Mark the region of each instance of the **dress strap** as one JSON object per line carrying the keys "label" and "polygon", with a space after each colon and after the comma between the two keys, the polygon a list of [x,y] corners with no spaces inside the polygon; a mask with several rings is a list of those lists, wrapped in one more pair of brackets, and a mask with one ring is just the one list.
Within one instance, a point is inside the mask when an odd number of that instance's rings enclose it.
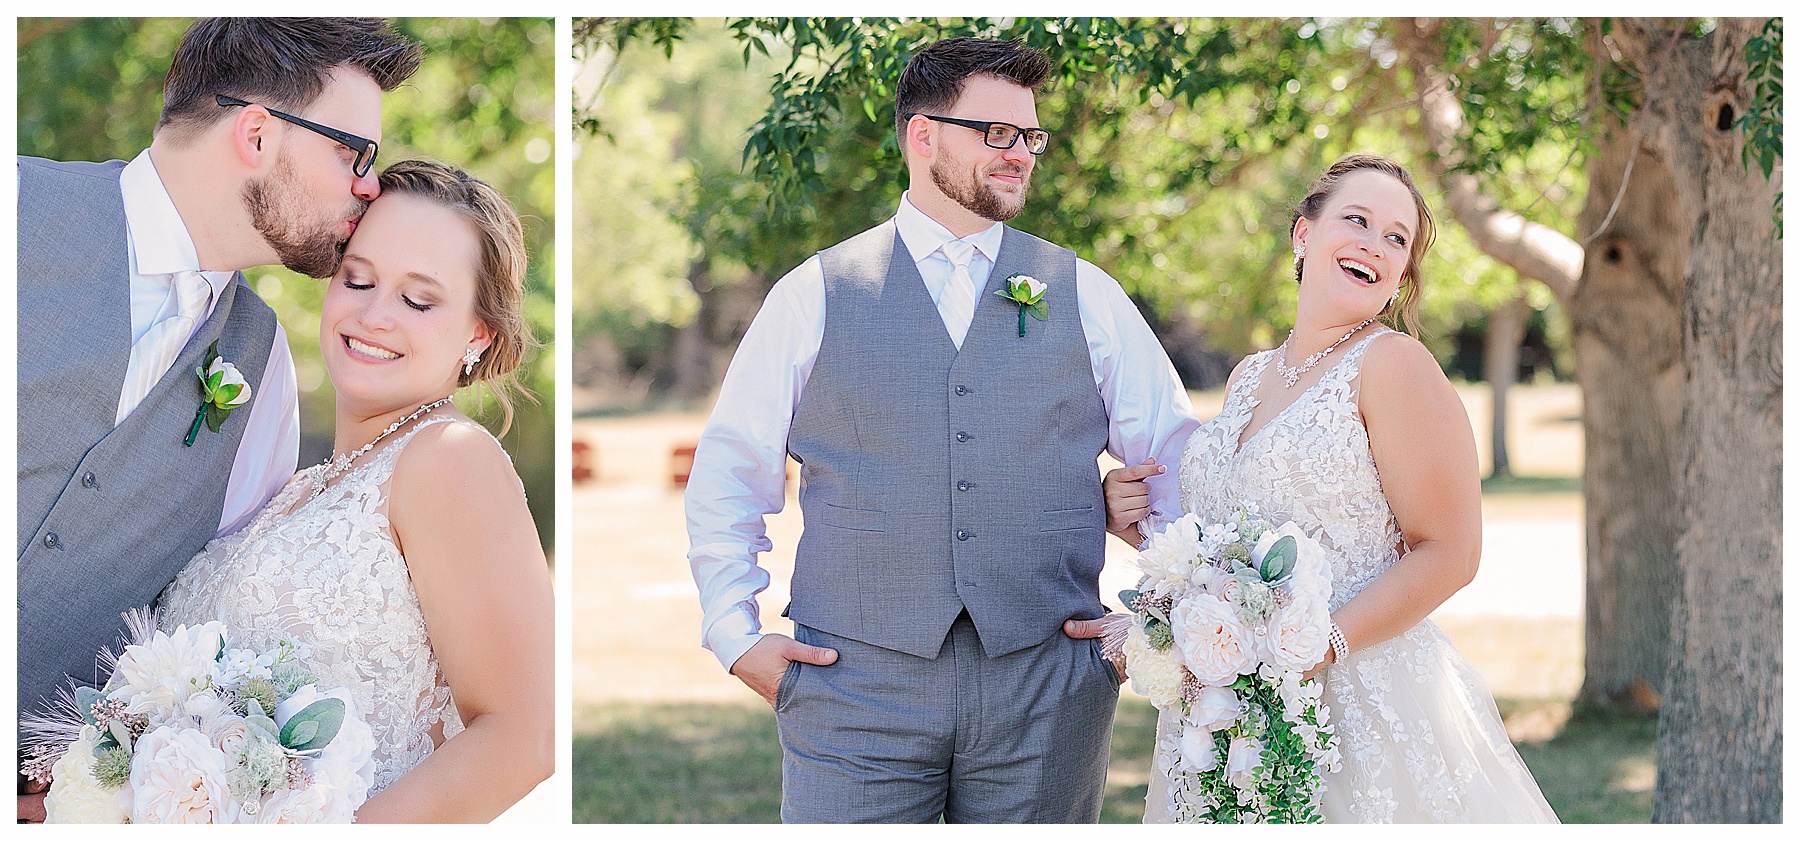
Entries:
{"label": "dress strap", "polygon": [[1344,358],[1324,376],[1334,378],[1340,382],[1347,383],[1356,378],[1360,373],[1360,359],[1370,344],[1376,339],[1388,334],[1398,332],[1384,326],[1369,335],[1359,340],[1346,351]]}

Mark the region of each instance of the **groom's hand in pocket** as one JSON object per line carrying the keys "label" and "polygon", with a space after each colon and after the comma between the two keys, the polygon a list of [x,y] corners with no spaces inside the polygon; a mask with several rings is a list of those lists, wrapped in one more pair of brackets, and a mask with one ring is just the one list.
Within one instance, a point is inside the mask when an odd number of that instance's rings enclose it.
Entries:
{"label": "groom's hand in pocket", "polygon": [[47,783],[29,782],[21,786],[17,801],[17,820],[22,823],[43,823],[46,816],[44,801],[48,787]]}
{"label": "groom's hand in pocket", "polygon": [[819,666],[828,666],[835,662],[838,656],[836,650],[804,644],[781,634],[765,634],[731,666],[731,673],[774,706],[777,698],[777,691],[790,662],[796,661]]}

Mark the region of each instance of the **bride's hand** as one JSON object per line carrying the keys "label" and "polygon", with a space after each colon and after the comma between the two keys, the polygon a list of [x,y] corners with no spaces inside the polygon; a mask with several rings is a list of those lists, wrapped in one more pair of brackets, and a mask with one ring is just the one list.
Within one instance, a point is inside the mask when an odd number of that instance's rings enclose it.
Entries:
{"label": "bride's hand", "polygon": [[1148,458],[1141,465],[1114,469],[1108,472],[1103,479],[1103,491],[1107,510],[1106,523],[1107,531],[1134,545],[1138,542],[1127,535],[1136,533],[1136,525],[1150,513],[1149,491],[1145,479],[1150,476],[1163,474],[1167,468],[1154,462],[1154,458]]}

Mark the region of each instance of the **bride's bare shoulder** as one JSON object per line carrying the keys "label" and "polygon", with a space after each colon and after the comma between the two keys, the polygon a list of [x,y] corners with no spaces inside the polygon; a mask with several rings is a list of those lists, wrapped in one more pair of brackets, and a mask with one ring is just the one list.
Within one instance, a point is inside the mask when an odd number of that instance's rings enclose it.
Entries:
{"label": "bride's bare shoulder", "polygon": [[422,514],[436,521],[466,515],[489,517],[509,511],[524,511],[524,498],[519,478],[507,454],[493,435],[469,422],[439,422],[419,430],[411,437],[395,463],[389,502],[398,521]]}

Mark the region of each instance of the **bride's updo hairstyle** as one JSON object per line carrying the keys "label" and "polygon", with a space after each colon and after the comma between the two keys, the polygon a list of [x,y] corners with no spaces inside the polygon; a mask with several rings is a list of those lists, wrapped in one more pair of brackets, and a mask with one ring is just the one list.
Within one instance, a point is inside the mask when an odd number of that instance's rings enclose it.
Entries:
{"label": "bride's updo hairstyle", "polygon": [[488,184],[449,164],[427,160],[403,160],[386,167],[377,178],[382,192],[404,194],[426,199],[457,213],[472,223],[480,240],[480,260],[475,272],[477,285],[474,307],[476,317],[493,331],[493,340],[469,374],[458,369],[458,386],[484,382],[502,408],[505,417],[499,433],[504,435],[513,420],[515,396],[531,397],[519,383],[516,374],[527,348],[538,346],[525,321],[523,310],[527,256],[521,219],[506,198]]}
{"label": "bride's updo hairstyle", "polygon": [[[1411,239],[1410,253],[1398,302],[1386,305],[1380,314],[1391,319],[1397,314],[1400,324],[1407,333],[1417,338],[1418,334],[1423,259],[1435,239],[1435,225],[1433,217],[1421,193],[1407,169],[1387,157],[1369,154],[1352,154],[1340,159],[1325,170],[1313,183],[1305,197],[1293,208],[1290,220],[1290,238],[1299,219],[1317,220],[1325,204],[1336,191],[1344,177],[1358,170],[1373,170],[1392,176],[1406,186],[1413,198],[1419,219],[1419,229]],[[1294,267],[1294,277],[1297,284],[1301,281],[1304,258],[1296,257]]]}

